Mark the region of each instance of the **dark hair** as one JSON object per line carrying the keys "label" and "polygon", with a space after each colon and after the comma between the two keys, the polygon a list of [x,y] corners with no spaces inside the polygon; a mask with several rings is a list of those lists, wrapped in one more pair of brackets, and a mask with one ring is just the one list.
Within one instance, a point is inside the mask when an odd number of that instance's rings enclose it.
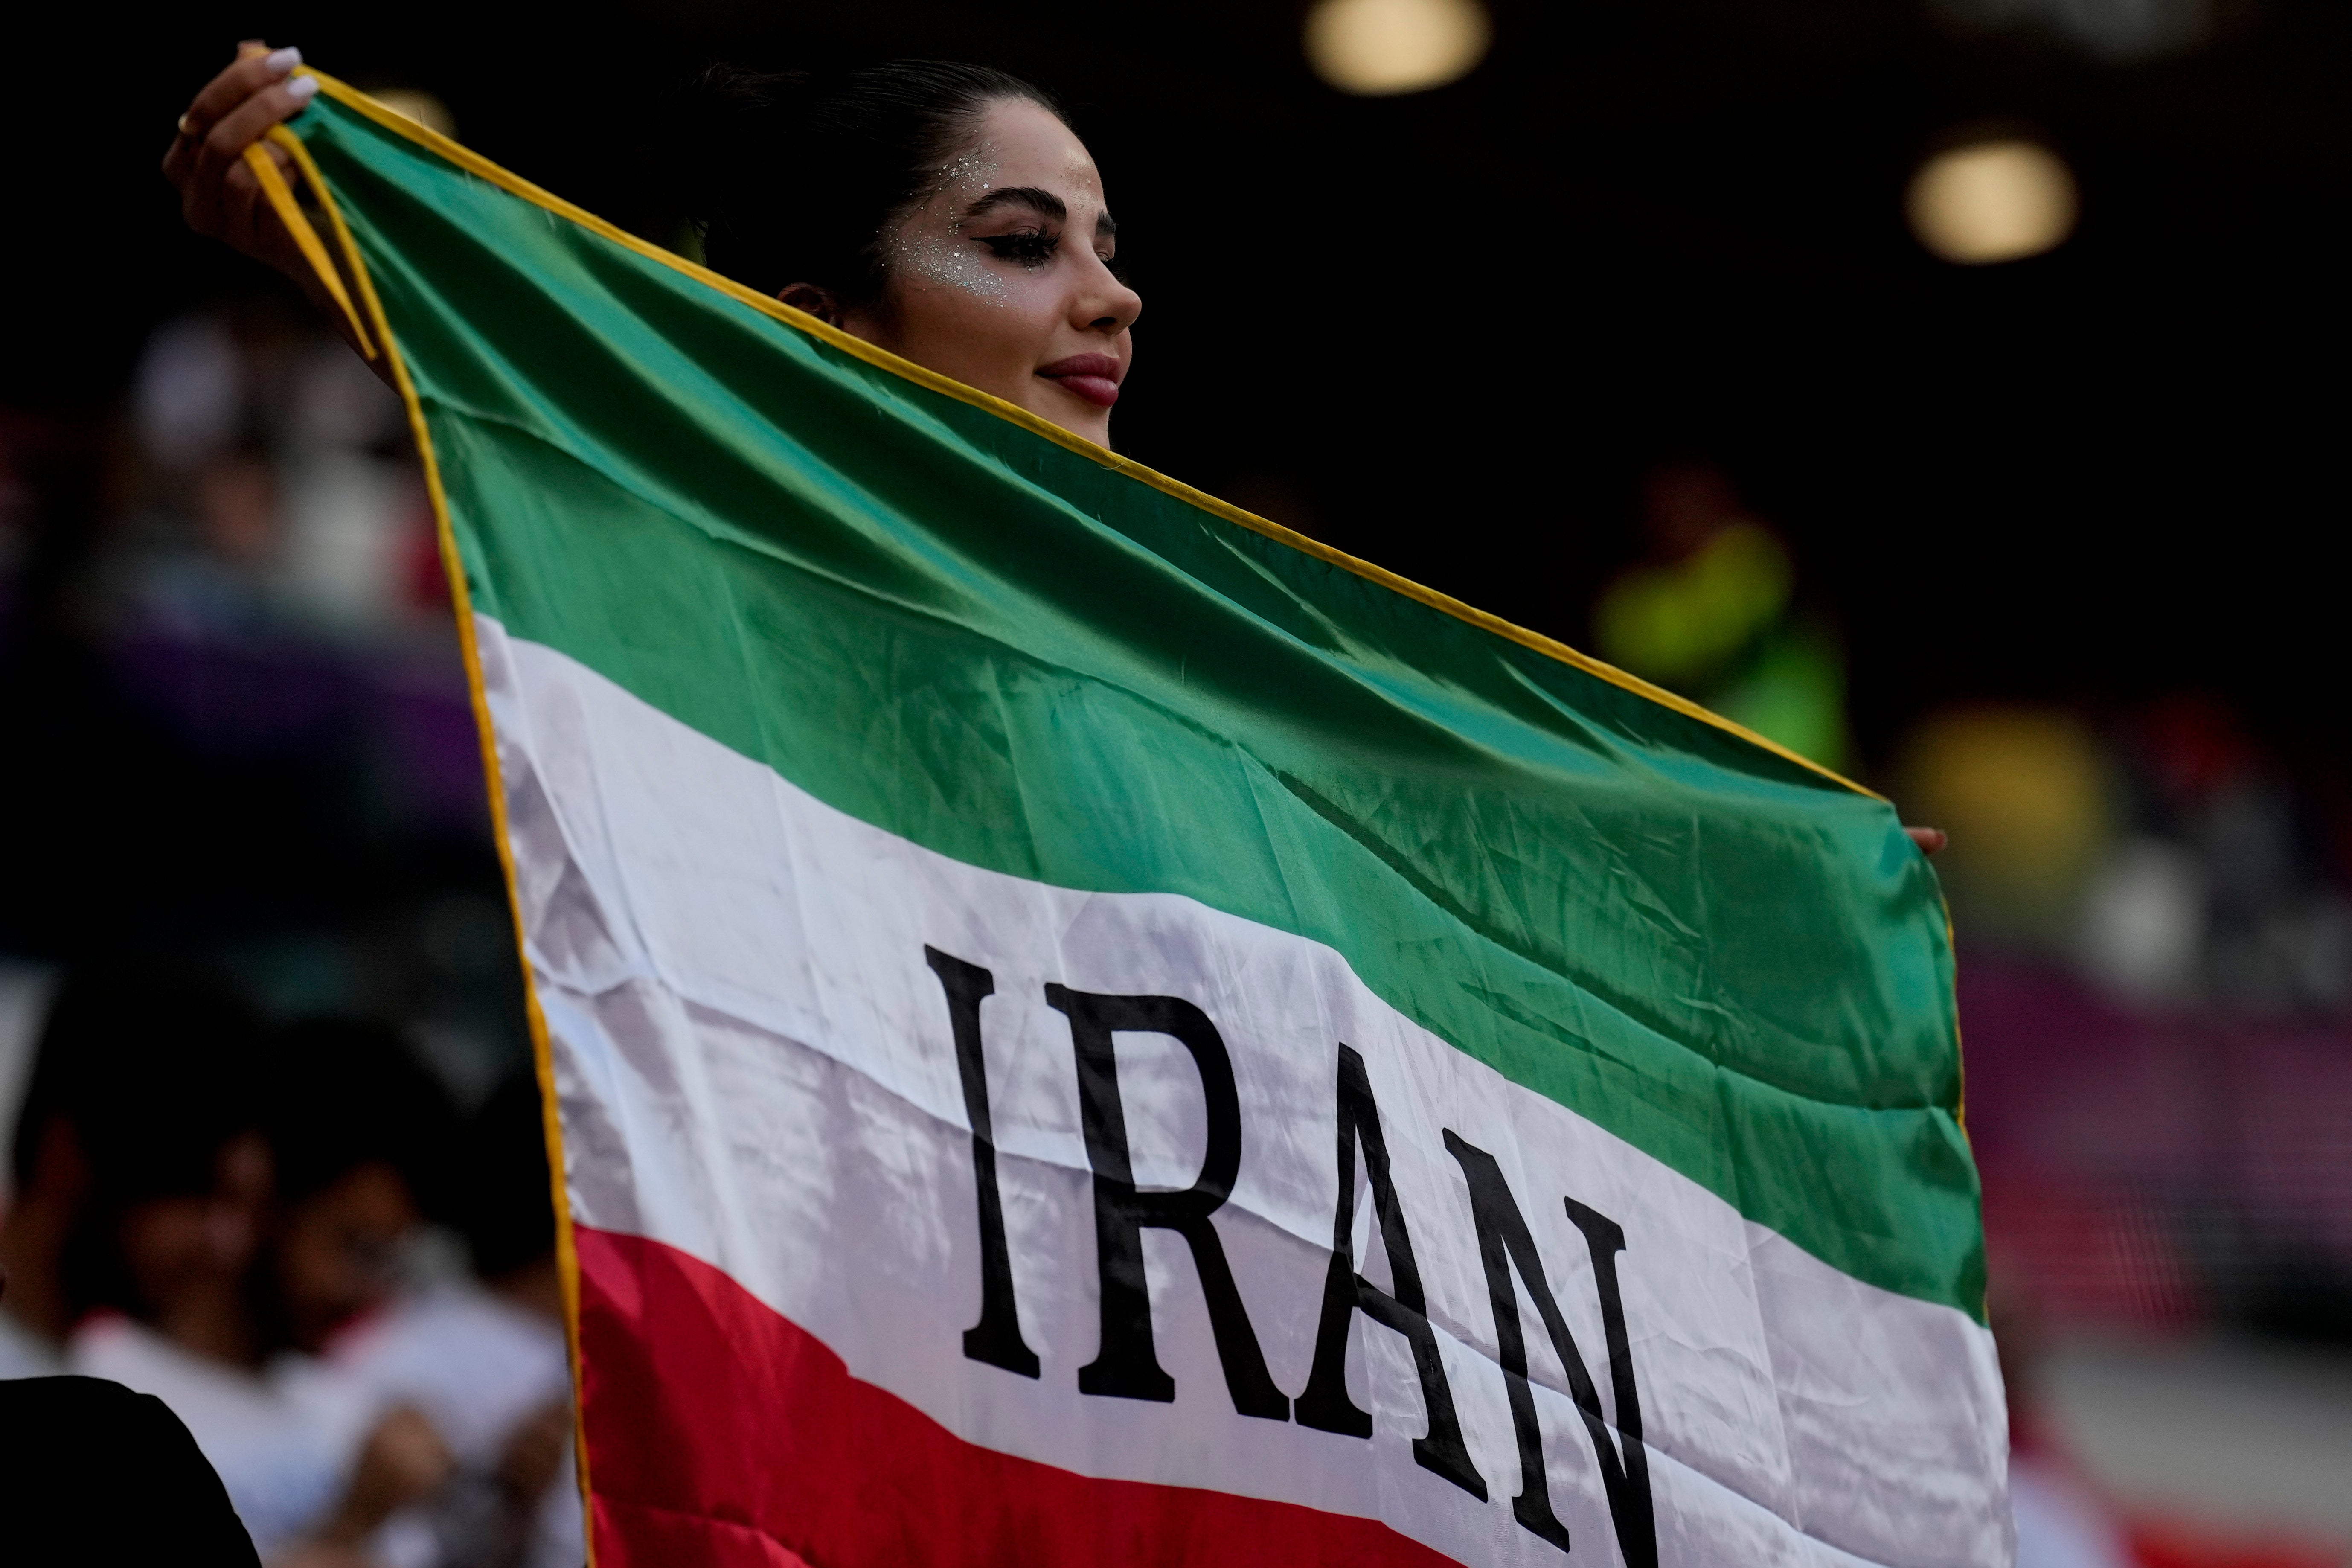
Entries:
{"label": "dark hair", "polygon": [[60,1259],[64,1287],[75,1311],[103,1303],[134,1309],[140,1300],[116,1245],[120,1222],[127,1211],[148,1202],[208,1194],[221,1178],[221,1157],[237,1138],[255,1130],[256,1068],[262,1022],[246,996],[219,974],[171,958],[133,957],[75,971],[67,976],[51,1007],[15,1135],[12,1162],[20,1183],[35,1175],[42,1140],[53,1126],[68,1129],[85,1161],[89,1184]]}
{"label": "dark hair", "polygon": [[12,1142],[12,1169],[20,1187],[34,1177],[41,1135],[55,1120],[69,1122],[90,1165],[98,1201],[117,1204],[208,1191],[214,1182],[218,1153],[234,1137],[251,1128],[254,1055],[261,1020],[241,993],[216,973],[172,960],[134,959],[75,971],[60,985],[46,1022]]}
{"label": "dark hair", "polygon": [[879,297],[887,275],[883,237],[892,222],[933,188],[948,161],[990,104],[1007,100],[1034,103],[1059,116],[1059,107],[1038,88],[999,69],[958,62],[899,60],[835,74],[759,72],[723,63],[707,68],[679,93],[664,133],[664,160],[712,268],[768,295],[800,281],[829,289],[845,304],[864,305]]}
{"label": "dark hair", "polygon": [[273,1159],[277,1194],[286,1205],[300,1204],[361,1166],[381,1163],[398,1173],[423,1211],[436,1214],[446,1199],[458,1129],[456,1111],[439,1080],[419,1062],[395,1030],[377,1022],[348,1017],[315,1017],[282,1029],[268,1055],[261,1121]]}

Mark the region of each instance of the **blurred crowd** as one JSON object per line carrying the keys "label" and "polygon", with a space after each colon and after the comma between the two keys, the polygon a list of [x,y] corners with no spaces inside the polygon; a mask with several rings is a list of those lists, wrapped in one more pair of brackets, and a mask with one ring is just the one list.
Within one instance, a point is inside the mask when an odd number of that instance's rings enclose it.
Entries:
{"label": "blurred crowd", "polygon": [[137,368],[130,399],[135,457],[100,589],[106,611],[124,633],[214,641],[292,633],[383,641],[409,629],[432,638],[447,604],[427,501],[407,451],[406,419],[396,397],[352,354],[271,293],[248,297],[168,322],[153,334]]}
{"label": "blurred crowd", "polygon": [[585,1559],[570,1427],[571,1384],[540,1096],[525,1051],[513,938],[496,884],[479,758],[432,522],[399,402],[287,295],[229,296],[152,334],[121,412],[100,426],[0,427],[0,721],[24,750],[0,791],[11,820],[48,825],[20,838],[0,900],[0,1131],[11,1133],[0,1229],[0,1377],[79,1372],[157,1395],[190,1429],[270,1568],[575,1567]]}
{"label": "blurred crowd", "polygon": [[570,1381],[539,1089],[530,1075],[510,1076],[461,1119],[446,1089],[390,1027],[349,1016],[271,1025],[221,975],[159,959],[76,970],[50,1002],[13,1129],[7,1217],[0,1228],[0,1376],[79,1372],[157,1395],[183,1419],[216,1470],[267,1563],[309,1568],[525,1565],[572,1568],[583,1559],[570,1440]]}
{"label": "blurred crowd", "polygon": [[[88,448],[80,526],[26,482],[23,431],[0,447],[0,718],[51,771],[48,795],[24,795],[32,769],[0,779],[0,810],[59,826],[27,842],[0,901],[0,1126],[16,1104],[1,1258],[0,1376],[72,1368],[158,1394],[187,1423],[271,1564],[577,1564],[583,1558],[549,1178],[472,725],[434,531],[398,403],[289,298],[228,299],[152,334],[121,416]],[[2224,698],[2195,689],[2105,702],[1969,701],[1857,742],[1836,607],[1795,542],[1711,462],[1676,461],[1642,481],[1633,557],[1599,589],[1588,629],[1595,652],[1866,784],[1952,837],[1937,862],[1958,932],[1971,1141],[1984,1173],[1996,1300],[2017,1397],[2020,1531],[2048,1563],[2321,1563],[2323,1556],[2217,1556],[2125,1530],[2037,1402],[2036,1345],[2080,1333],[2263,1330],[2314,1343],[2352,1340],[2352,796],[2265,744]]]}
{"label": "blurred crowd", "polygon": [[[2213,690],[2163,690],[2130,701],[1969,701],[1927,711],[1876,758],[1858,756],[1848,727],[1843,659],[1833,611],[1801,574],[1797,552],[1714,464],[1684,461],[1655,468],[1642,484],[1638,554],[1602,588],[1591,618],[1593,647],[1612,661],[1891,795],[1906,821],[1945,828],[1950,840],[1936,859],[1956,933],[1969,1139],[1983,1177],[1994,1319],[2011,1399],[2012,1483],[2021,1568],[2323,1568],[2345,1561],[2344,1546],[2303,1530],[2211,1526],[2200,1510],[2251,1510],[2226,1479],[2185,1498],[2118,1491],[2053,1395],[2049,1356],[2085,1343],[2192,1344],[2252,1332],[2305,1355],[2352,1341],[2352,792],[2324,767],[2300,766],[2260,741],[2238,710]],[[2253,1405],[2254,1437],[2296,1459],[2306,1412]],[[2229,1441],[2188,1426],[2169,1439],[2167,1463],[2198,1468],[2201,1445]]]}
{"label": "blurred crowd", "polygon": [[1716,466],[1685,461],[1654,469],[1643,484],[1640,552],[1601,592],[1591,618],[1594,645],[1606,658],[1889,794],[1907,821],[1945,828],[1950,840],[1936,862],[1954,922],[1967,1051],[1969,1132],[1984,1176],[1994,1258],[2058,1325],[2157,1331],[2229,1324],[2352,1343],[2352,1141],[2341,1131],[2352,1100],[2352,789],[2339,773],[2280,754],[2216,691],[2189,689],[2076,703],[1980,700],[1928,710],[1872,757],[1857,757],[1847,727],[1843,662],[1833,612],[1801,574],[1796,552]]}
{"label": "blurred crowd", "polygon": [[1706,462],[1679,462],[1654,469],[1642,486],[1642,554],[1607,584],[1591,616],[1595,649],[1619,666],[1685,695],[1825,766],[1860,775],[1896,799],[1907,822],[1937,825],[1952,836],[1937,864],[1962,943],[1973,952],[2033,960],[2068,971],[2105,998],[2149,1009],[2200,1005],[2235,1016],[2342,1016],[2352,1011],[2352,793],[2342,779],[2303,776],[2257,740],[2231,704],[2213,690],[2170,690],[2120,704],[1971,701],[1921,717],[1874,770],[1856,759],[1847,726],[1844,660],[1832,612],[1802,582],[1788,541],[1748,506],[1728,476]]}

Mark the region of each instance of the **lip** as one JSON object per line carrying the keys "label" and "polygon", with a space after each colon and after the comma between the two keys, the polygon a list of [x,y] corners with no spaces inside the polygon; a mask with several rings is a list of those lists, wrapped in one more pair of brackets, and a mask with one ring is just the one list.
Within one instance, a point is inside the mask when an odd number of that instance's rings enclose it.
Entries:
{"label": "lip", "polygon": [[1098,353],[1076,354],[1040,368],[1034,374],[1051,380],[1083,399],[1100,407],[1108,408],[1117,403],[1124,367],[1115,356]]}

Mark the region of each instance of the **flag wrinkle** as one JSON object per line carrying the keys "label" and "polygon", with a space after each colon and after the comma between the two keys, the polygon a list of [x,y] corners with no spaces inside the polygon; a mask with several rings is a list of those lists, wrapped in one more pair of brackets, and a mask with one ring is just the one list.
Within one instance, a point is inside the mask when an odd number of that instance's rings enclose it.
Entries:
{"label": "flag wrinkle", "polygon": [[[1172,722],[1221,745],[1230,743],[1203,721],[1140,684],[1108,678],[1103,672],[1076,665],[1053,663],[1031,648],[995,641],[991,632],[972,625],[970,618],[885,593],[865,579],[831,570],[782,552],[773,540],[743,538],[730,533],[723,539],[712,534],[716,542],[736,544],[789,569],[834,583],[850,594],[879,605],[887,605],[902,613],[934,621],[995,643],[1002,653],[1075,681],[1100,683],[1125,693]],[[1492,920],[1462,897],[1419,875],[1414,890],[1436,904],[1446,914],[1488,939],[1499,941],[1573,985],[1591,988],[1595,978],[1561,966],[1564,955],[1523,945],[1524,921]],[[1408,866],[1411,857],[1310,788],[1300,798],[1370,849],[1393,870]],[[1598,992],[1604,1001],[1646,1024],[1654,1032],[1711,1062],[1719,1062],[1720,1057],[1681,1034],[1651,1010],[1641,1008],[1619,987]],[[1370,690],[1379,691],[1391,705],[1432,724],[1443,725],[1438,716],[1423,713],[1361,671],[1338,670]],[[1751,1062],[1739,1069],[1761,1082],[1797,1092],[1809,1092],[1780,1075]],[[682,526],[710,533],[703,523],[676,511],[664,511]],[[1916,1105],[1933,1102],[1933,1092],[1922,1093],[1914,1089],[1910,1100],[1898,1100],[1894,1103]],[[1286,784],[1293,782],[1275,759],[1258,759]],[[1853,1103],[1837,1095],[1811,1091],[1830,1103]],[[1234,613],[1255,623],[1259,619],[1246,610],[1234,607]],[[560,446],[551,448],[576,461],[579,456]],[[1029,793],[1022,790],[1019,804],[1028,810]],[[1267,627],[1273,636],[1287,637],[1279,628]],[[747,646],[745,658],[752,658]]]}
{"label": "flag wrinkle", "polygon": [[[1691,1153],[1685,1157],[1696,1163],[1685,1167],[1704,1173],[1716,1162],[1723,1159],[1724,1134],[1715,1126],[1715,1119],[1720,1117],[1723,1100],[1720,1083],[1709,1073],[1707,1096],[1708,1114],[1690,1122]],[[1507,1046],[1501,1057],[1488,1054],[1495,1048],[1490,1042],[1486,1049],[1473,1053],[1478,1059],[1493,1061],[1512,1070],[1523,1081],[1539,1081],[1557,1077],[1558,1066],[1538,1067],[1529,1060],[1514,1065]],[[1890,1212],[1868,1216],[1863,1229],[1868,1234],[1889,1238],[1881,1244],[1891,1248],[1902,1246],[1903,1225]],[[1836,1190],[1850,1194],[1877,1194],[1889,1205],[1902,1202],[1898,1190],[1876,1181],[1838,1184]],[[1580,1106],[1605,1103],[1605,1100],[1595,1100],[1593,1089],[1578,1089],[1570,1084],[1547,1090],[1563,1099],[1563,1102]],[[1757,1210],[1758,1216],[1780,1228],[1786,1228],[1801,1211],[1780,1205]],[[1474,941],[1454,944],[1452,950],[1465,956],[1472,952],[1484,952],[1510,964],[1525,962]],[[1426,999],[1409,994],[1391,997],[1391,1005],[1402,1005],[1409,1015],[1419,1016],[1427,1013]],[[1853,1109],[1849,1102],[1822,1097],[1822,1109],[1841,1116],[1847,1116]],[[1643,1068],[1630,1058],[1616,1057],[1610,1058],[1625,1065],[1621,1068],[1629,1075],[1627,1081],[1639,1081]],[[1548,1021],[1545,1012],[1529,1008],[1523,1015],[1539,1027]],[[1937,1275],[1921,1288],[1940,1291],[1948,1276]],[[1444,1036],[1460,1047],[1465,1037],[1447,1031]],[[1808,1202],[1816,1201],[1808,1191],[1791,1194]],[[767,775],[773,771],[747,757]],[[1484,989],[1498,993],[1500,988],[1490,984]],[[1767,1114],[1774,1114],[1768,1106],[1758,1108]],[[1482,969],[1489,959],[1482,958],[1478,961]],[[1178,884],[1171,883],[1171,890],[1181,890]],[[1375,986],[1375,990],[1385,994],[1385,987]],[[930,776],[919,769],[917,776]],[[1184,890],[1182,897],[1195,896]],[[1850,1196],[1842,1201],[1857,1201]],[[1354,957],[1348,960],[1354,968]],[[1720,1182],[1720,1174],[1712,1179]]]}
{"label": "flag wrinkle", "polygon": [[[769,1036],[829,1058],[878,1090],[906,1104],[913,1111],[961,1132],[970,1133],[969,1123],[951,1110],[941,1110],[898,1082],[877,1079],[855,1058],[815,1040],[792,1038],[758,1021],[677,991],[677,981],[664,976],[656,983],[688,1012],[709,1015],[751,1034]],[[1499,1352],[1493,1342],[1491,1330],[1483,1334],[1447,1311],[1432,1310],[1432,1322],[1447,1339],[1500,1375]],[[1318,1231],[1290,1223],[1237,1196],[1224,1207],[1307,1248],[1328,1252]],[[1075,1175],[1089,1175],[1091,1168],[1082,1157],[1058,1157],[1018,1145],[1011,1136],[1017,1129],[1000,1130],[1000,1156],[1065,1170]],[[1555,1373],[1549,1363],[1531,1363],[1528,1374],[1530,1383],[1568,1404],[1574,1400],[1563,1373]],[[709,1096],[707,1082],[699,1089],[679,1088],[690,1099]],[[1654,1435],[1649,1446],[1659,1448]]]}
{"label": "flag wrinkle", "polygon": [[[1591,973],[1559,965],[1549,953],[1529,950],[1465,906],[1454,894],[1419,869],[1408,856],[1297,776],[1270,769],[1270,775],[1288,793],[1376,858],[1411,891],[1461,926],[1474,939],[1488,942],[1615,1012],[1630,1027],[1683,1052],[1713,1069],[1772,1090],[1842,1109],[1864,1109],[1915,1112],[1939,1109],[1926,1101],[1879,1107],[1856,1107],[1853,1101],[1780,1082],[1749,1067],[1727,1067],[1717,1054],[1684,1037],[1665,1019],[1631,993],[1601,982]],[[1590,1049],[1586,1043],[1539,1023],[1534,1026],[1564,1044]],[[1529,1023],[1523,1016],[1513,1022]]]}

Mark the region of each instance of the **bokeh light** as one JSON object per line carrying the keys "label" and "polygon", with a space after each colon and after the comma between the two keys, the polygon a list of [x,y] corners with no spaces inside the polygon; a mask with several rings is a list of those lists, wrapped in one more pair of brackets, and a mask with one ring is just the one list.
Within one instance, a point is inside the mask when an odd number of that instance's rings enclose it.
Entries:
{"label": "bokeh light", "polygon": [[1965,917],[1972,932],[2007,938],[2057,940],[2069,926],[2084,886],[2109,845],[2114,829],[2109,772],[2097,739],[2081,719],[2059,706],[1969,704],[1930,715],[1913,731],[1900,763],[1898,795],[1909,821],[1930,823],[1949,831],[1950,846],[1937,860],[1958,918]]}
{"label": "bokeh light", "polygon": [[1322,80],[1342,91],[1367,96],[1396,95],[1431,89],[1460,79],[1482,61],[1491,43],[1492,26],[1480,0],[1318,0],[1307,17],[1304,46],[1310,63]]}
{"label": "bokeh light", "polygon": [[1965,265],[1984,265],[2016,260],[2046,252],[2065,241],[2075,225],[2078,205],[2074,178],[2065,163],[2047,148],[2024,139],[2007,138],[1969,143],[1937,153],[1921,166],[1910,183],[1907,205],[1912,228],[1922,245],[1944,260]]}
{"label": "bokeh light", "polygon": [[374,89],[372,94],[383,105],[397,113],[445,136],[455,138],[457,131],[454,116],[438,96],[421,89],[400,87],[387,87]]}

